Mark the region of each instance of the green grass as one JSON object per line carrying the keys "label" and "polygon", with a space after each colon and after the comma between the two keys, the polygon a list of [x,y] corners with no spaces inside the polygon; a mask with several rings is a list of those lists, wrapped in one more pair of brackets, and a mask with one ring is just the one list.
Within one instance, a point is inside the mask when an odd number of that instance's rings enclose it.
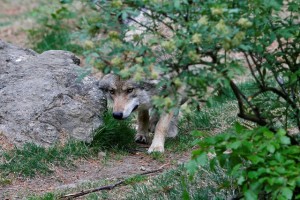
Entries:
{"label": "green grass", "polygon": [[104,125],[103,126],[98,128],[94,133],[93,140],[90,145],[92,148],[104,150],[106,149],[125,150],[131,149],[136,147],[136,145],[134,141],[134,137],[136,132],[134,128],[132,127],[132,123],[130,119],[124,120],[117,120],[113,118],[111,112],[106,112],[103,117],[103,121]]}
{"label": "green grass", "polygon": [[76,25],[80,19],[80,15],[75,11],[72,10],[76,8],[63,5],[58,2],[53,2],[50,6],[47,2],[41,1],[39,7],[28,13],[29,17],[34,18],[37,25],[27,31],[28,37],[33,50],[37,51],[39,53],[49,50],[63,50],[70,51],[74,53],[79,55],[83,55],[84,49],[82,45],[80,45],[80,39],[78,36],[79,30],[77,30]]}
{"label": "green grass", "polygon": [[83,47],[77,44],[73,43],[74,40],[70,30],[65,29],[61,28],[62,29],[54,30],[50,30],[43,34],[43,36],[38,36],[41,34],[41,30],[30,30],[29,32],[31,43],[35,44],[31,47],[36,51],[40,53],[41,53],[48,50],[64,50],[72,52],[76,54],[82,54],[84,50]]}
{"label": "green grass", "polygon": [[32,196],[27,198],[27,200],[55,200],[57,199],[55,194],[53,193],[47,193],[42,196]]}
{"label": "green grass", "polygon": [[56,145],[47,149],[30,143],[25,144],[22,148],[15,147],[13,150],[5,152],[1,155],[3,162],[0,163],[1,174],[6,175],[10,174],[14,174],[18,176],[27,176],[32,177],[38,174],[47,174],[52,172],[50,168],[51,164],[66,166],[70,166],[75,159],[82,157],[91,157],[91,151],[85,143],[79,142],[75,142],[71,141],[63,146]]}
{"label": "green grass", "polygon": [[212,107],[203,107],[200,111],[196,111],[192,113],[185,114],[183,118],[179,124],[180,133],[184,134],[186,138],[180,138],[183,140],[183,144],[190,144],[187,141],[194,138],[188,134],[193,130],[199,130],[208,134],[209,135],[215,134],[224,131],[228,128],[232,126],[236,121],[241,120],[237,118],[238,108],[236,101],[227,101],[227,100],[221,103],[219,101],[215,101],[211,102]]}
{"label": "green grass", "polygon": [[[42,147],[31,143],[26,144],[20,148],[15,147],[13,150],[7,151],[3,151],[0,156],[0,173],[1,177],[13,174],[17,176],[32,177],[38,174],[42,174],[46,175],[52,172],[51,168],[51,164],[68,167],[72,166],[73,161],[79,158],[87,158],[96,157],[97,153],[102,150],[109,150],[120,155],[130,148],[134,148],[134,137],[135,131],[131,126],[131,121],[118,121],[112,118],[111,114],[108,113],[104,115],[104,125],[100,127],[95,131],[93,141],[89,144],[82,142],[70,141],[63,146],[57,145],[47,148]],[[0,179],[0,184],[3,185],[7,183],[7,180]]]}
{"label": "green grass", "polygon": [[226,174],[223,170],[219,169],[214,172],[210,171],[205,168],[201,168],[192,180],[183,166],[176,168],[167,172],[152,179],[146,183],[133,185],[131,192],[127,195],[126,199],[131,200],[138,200],[167,199],[173,200],[190,199],[200,200],[201,199],[205,200],[208,199],[226,199],[233,196],[233,191],[231,183],[231,179]]}
{"label": "green grass", "polygon": [[135,175],[131,177],[130,177],[125,180],[125,184],[129,185],[136,184],[140,182],[142,182],[148,179],[147,178],[146,176],[139,175]]}

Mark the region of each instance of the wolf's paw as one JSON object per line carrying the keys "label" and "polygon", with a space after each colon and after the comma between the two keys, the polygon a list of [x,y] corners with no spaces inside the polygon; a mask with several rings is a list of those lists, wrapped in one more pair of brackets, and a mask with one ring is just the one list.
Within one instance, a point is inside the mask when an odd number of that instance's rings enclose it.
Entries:
{"label": "wolf's paw", "polygon": [[158,145],[152,144],[148,150],[148,152],[149,154],[153,152],[158,152],[163,153],[164,151],[164,146],[162,145]]}
{"label": "wolf's paw", "polygon": [[135,142],[145,144],[147,143],[147,140],[146,136],[141,134],[137,134],[136,136],[135,134]]}

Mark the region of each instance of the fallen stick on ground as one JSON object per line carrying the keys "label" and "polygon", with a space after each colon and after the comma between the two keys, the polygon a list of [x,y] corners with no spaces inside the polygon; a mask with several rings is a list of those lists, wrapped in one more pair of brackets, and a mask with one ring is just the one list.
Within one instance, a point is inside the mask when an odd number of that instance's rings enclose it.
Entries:
{"label": "fallen stick on ground", "polygon": [[[120,185],[126,182],[126,179],[124,179],[114,184],[103,186],[97,188],[85,190],[83,190],[80,192],[75,193],[71,194],[64,195],[59,198],[61,199],[73,199],[78,197],[83,196],[87,194],[96,192],[104,190],[111,190]],[[162,171],[164,167],[168,165],[169,164],[164,164],[157,169],[144,172],[136,175],[146,175],[151,174]]]}

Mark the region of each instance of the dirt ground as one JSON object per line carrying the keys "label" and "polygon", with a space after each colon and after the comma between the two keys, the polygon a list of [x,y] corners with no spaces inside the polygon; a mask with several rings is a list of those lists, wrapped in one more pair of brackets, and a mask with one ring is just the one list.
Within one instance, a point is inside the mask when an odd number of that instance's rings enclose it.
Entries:
{"label": "dirt ground", "polygon": [[[107,180],[113,183],[128,177],[163,167],[164,171],[175,167],[182,163],[186,162],[190,157],[190,151],[179,155],[167,151],[163,161],[155,160],[148,154],[141,152],[139,152],[128,155],[124,155],[120,158],[116,158],[112,154],[106,163],[104,160],[105,158],[101,156],[97,159],[82,159],[75,162],[75,166],[69,167],[61,167],[53,166],[53,174],[46,176],[39,176],[33,179],[27,178],[13,178],[10,184],[0,189],[0,199],[22,199],[32,195],[41,195],[48,192],[54,192],[70,190],[78,188],[85,184]],[[116,199],[120,199],[120,197],[116,197]]]}

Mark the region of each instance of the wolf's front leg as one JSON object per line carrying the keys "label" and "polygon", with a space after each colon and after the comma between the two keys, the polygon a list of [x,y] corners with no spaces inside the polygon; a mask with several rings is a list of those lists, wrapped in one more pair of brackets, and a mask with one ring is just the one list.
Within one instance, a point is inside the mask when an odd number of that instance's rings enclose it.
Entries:
{"label": "wolf's front leg", "polygon": [[166,135],[170,125],[172,119],[174,114],[171,112],[169,113],[163,113],[160,118],[156,126],[155,131],[154,137],[151,145],[149,149],[148,148],[148,153],[155,152],[164,152],[164,144]]}
{"label": "wolf's front leg", "polygon": [[141,143],[147,143],[148,134],[149,124],[149,110],[139,110],[138,113],[138,128],[137,133],[135,137],[135,141]]}

